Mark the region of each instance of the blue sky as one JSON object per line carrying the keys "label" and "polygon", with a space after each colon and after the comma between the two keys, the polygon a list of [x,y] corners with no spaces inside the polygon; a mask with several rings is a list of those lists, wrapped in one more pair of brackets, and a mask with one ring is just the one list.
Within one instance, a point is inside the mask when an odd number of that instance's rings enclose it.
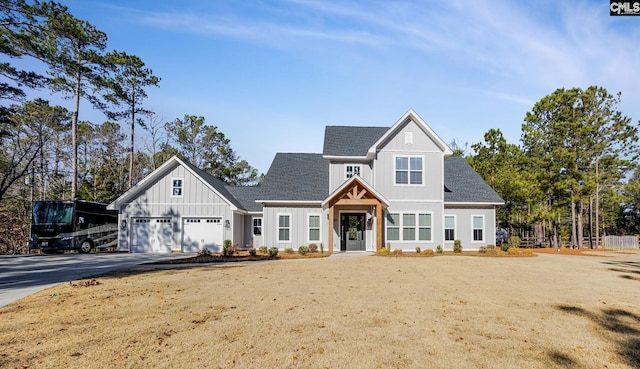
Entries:
{"label": "blue sky", "polygon": [[[390,126],[409,109],[414,109],[446,142],[477,143],[490,128],[500,128],[509,142],[518,143],[524,115],[537,101],[557,88],[603,86],[611,93],[622,92],[621,112],[637,122],[640,116],[640,17],[610,17],[608,1],[505,1],[501,0],[397,1],[318,1],[314,0],[198,1],[113,0],[109,1],[63,0],[73,15],[86,20],[109,35],[108,48],[138,55],[162,80],[159,88],[150,89],[146,105],[166,121],[189,114],[205,116],[207,123],[218,126],[241,157],[262,172],[266,172],[276,152],[321,152],[325,125]],[[105,120],[84,103],[79,118],[99,123]]]}

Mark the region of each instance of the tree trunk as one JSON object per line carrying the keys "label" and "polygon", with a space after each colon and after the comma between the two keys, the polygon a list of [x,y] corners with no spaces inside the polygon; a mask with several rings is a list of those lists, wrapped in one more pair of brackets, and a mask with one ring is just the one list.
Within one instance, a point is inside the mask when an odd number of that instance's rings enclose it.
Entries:
{"label": "tree trunk", "polygon": [[[72,177],[71,196],[71,200],[75,200],[77,194],[78,182],[77,184],[78,170],[78,145],[77,140],[78,120],[80,100],[80,94],[81,76],[80,71],[76,72],[76,77],[74,89],[74,108],[71,121],[72,125],[72,148],[73,152],[72,165]],[[78,60],[78,65],[80,65],[80,60]]]}
{"label": "tree trunk", "polygon": [[579,249],[582,249],[583,247],[584,223],[583,220],[584,214],[584,210],[583,212],[584,207],[582,201],[578,201],[577,204],[577,230],[576,234],[577,238],[576,237],[577,242],[576,244]]}
{"label": "tree trunk", "polygon": [[576,240],[577,241],[576,210],[576,205],[575,200],[572,193],[571,202],[571,220],[572,224],[571,231],[571,246],[572,248],[576,246],[577,244]]}
{"label": "tree trunk", "polygon": [[130,154],[129,171],[129,175],[128,188],[131,188],[133,185],[133,177],[134,155],[134,141],[135,119],[135,103],[133,102],[131,106],[131,145]]}

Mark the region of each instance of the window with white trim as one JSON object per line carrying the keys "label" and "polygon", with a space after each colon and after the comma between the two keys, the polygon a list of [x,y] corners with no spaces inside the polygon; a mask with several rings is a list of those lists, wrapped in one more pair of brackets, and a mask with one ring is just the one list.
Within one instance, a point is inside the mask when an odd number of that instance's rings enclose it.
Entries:
{"label": "window with white trim", "polygon": [[354,176],[355,175],[360,176],[361,171],[361,167],[360,165],[356,165],[348,164],[349,165],[345,165],[345,169],[346,179],[348,179]]}
{"label": "window with white trim", "polygon": [[395,184],[406,185],[422,185],[423,181],[423,158],[419,156],[395,156]]}
{"label": "window with white trim", "polygon": [[290,215],[286,214],[280,214],[282,215],[278,215],[278,241],[283,242],[290,241]]}
{"label": "window with white trim", "polygon": [[387,223],[386,221],[387,226],[386,239],[389,241],[393,241],[400,240],[400,214],[394,213],[388,213],[387,216]]}
{"label": "window with white trim", "polygon": [[172,188],[171,197],[182,197],[183,195],[183,179],[181,178],[173,178],[172,181]]}
{"label": "window with white trim", "polygon": [[484,216],[482,215],[473,215],[472,218],[473,241],[480,242],[484,241]]}
{"label": "window with white trim", "polygon": [[261,236],[262,234],[262,218],[253,218],[253,235],[256,236]]}
{"label": "window with white trim", "polygon": [[444,229],[445,235],[445,241],[454,241],[455,239],[455,227],[456,219],[454,215],[445,215],[444,220],[445,225]]}
{"label": "window with white trim", "polygon": [[387,239],[389,241],[432,241],[432,213],[387,213],[386,231]]}
{"label": "window with white trim", "polygon": [[320,222],[321,216],[317,214],[310,214],[308,218],[308,242],[319,242],[320,240],[321,231],[320,226]]}
{"label": "window with white trim", "polygon": [[432,241],[432,214],[428,213],[418,214],[418,240],[425,241]]}
{"label": "window with white trim", "polygon": [[402,224],[403,230],[402,234],[405,241],[410,240],[415,240],[416,226],[415,218],[415,214],[403,214],[402,219]]}

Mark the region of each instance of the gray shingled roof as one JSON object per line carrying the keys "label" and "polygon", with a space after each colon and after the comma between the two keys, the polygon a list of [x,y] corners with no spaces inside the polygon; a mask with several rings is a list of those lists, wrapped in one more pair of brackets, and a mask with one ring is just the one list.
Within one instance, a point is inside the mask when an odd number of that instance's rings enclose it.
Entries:
{"label": "gray shingled roof", "polygon": [[457,156],[452,156],[444,160],[444,180],[445,188],[444,199],[445,203],[473,203],[477,202],[486,203],[503,203],[504,201],[480,176],[467,162],[464,158]]}
{"label": "gray shingled roof", "polygon": [[322,201],[329,195],[329,161],[322,158],[322,154],[296,153],[277,153],[266,175],[262,185],[262,200],[310,201]]}
{"label": "gray shingled roof", "polygon": [[247,211],[252,212],[262,212],[262,204],[254,202],[262,198],[263,188],[256,186],[229,186],[228,184],[227,188],[230,193],[234,196],[236,200],[240,202],[242,206],[241,208]]}
{"label": "gray shingled roof", "polygon": [[327,126],[325,129],[323,155],[334,156],[366,156],[369,149],[373,144],[389,130],[389,127],[369,127],[347,126]]}

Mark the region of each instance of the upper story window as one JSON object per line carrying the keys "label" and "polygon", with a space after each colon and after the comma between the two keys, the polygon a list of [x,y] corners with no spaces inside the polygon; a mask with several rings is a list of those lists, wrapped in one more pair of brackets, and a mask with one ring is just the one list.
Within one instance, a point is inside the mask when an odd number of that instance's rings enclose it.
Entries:
{"label": "upper story window", "polygon": [[423,181],[423,158],[418,156],[395,156],[395,184],[414,185],[422,185]]}
{"label": "upper story window", "polygon": [[360,176],[361,174],[361,169],[360,165],[355,165],[349,164],[345,166],[346,178],[347,180],[355,175]]}
{"label": "upper story window", "polygon": [[183,179],[181,178],[173,178],[172,181],[172,188],[171,197],[182,197],[183,195]]}

